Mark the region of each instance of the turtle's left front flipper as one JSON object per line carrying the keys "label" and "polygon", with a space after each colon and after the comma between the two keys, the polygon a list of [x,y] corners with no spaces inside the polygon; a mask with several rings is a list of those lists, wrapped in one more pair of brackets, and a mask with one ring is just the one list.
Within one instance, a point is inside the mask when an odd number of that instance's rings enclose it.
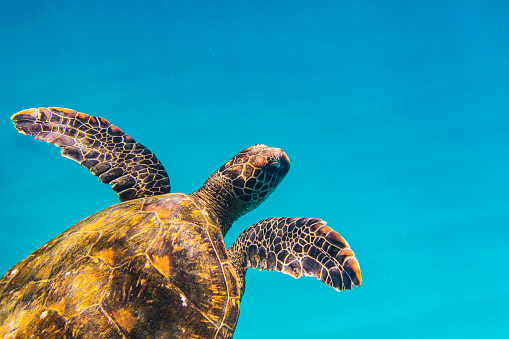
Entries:
{"label": "turtle's left front flipper", "polygon": [[117,193],[120,200],[124,201],[147,196],[170,193],[170,184],[168,176],[163,166],[154,154],[120,129],[103,118],[90,116],[66,108],[49,108],[29,109],[19,112],[12,116],[15,127],[19,132],[49,143],[61,148],[63,156],[76,161],[88,169],[104,183],[110,184]]}
{"label": "turtle's left front flipper", "polygon": [[243,274],[249,266],[261,270],[265,269],[270,271],[274,270],[285,273],[297,278],[303,275],[314,277],[339,291],[345,289],[352,289],[354,285],[361,286],[361,274],[359,264],[348,244],[339,233],[326,226],[326,222],[319,219],[277,217],[263,220],[249,227],[241,233],[235,242],[228,250],[232,262],[239,272]]}

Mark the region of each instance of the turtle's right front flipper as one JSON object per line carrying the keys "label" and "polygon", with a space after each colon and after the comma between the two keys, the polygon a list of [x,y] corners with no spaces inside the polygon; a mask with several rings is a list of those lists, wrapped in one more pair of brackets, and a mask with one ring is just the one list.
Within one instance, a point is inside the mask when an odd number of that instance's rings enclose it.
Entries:
{"label": "turtle's right front flipper", "polygon": [[360,286],[361,282],[361,274],[359,264],[348,244],[340,234],[328,227],[324,221],[319,219],[299,218],[289,218],[277,217],[263,220],[249,227],[241,233],[234,243],[228,250],[229,255],[236,269],[242,274],[250,267],[261,270],[265,269],[270,271],[275,270],[298,278],[304,275],[314,277],[337,290],[352,289],[353,285]]}
{"label": "turtle's right front flipper", "polygon": [[19,112],[12,116],[16,129],[20,132],[40,140],[51,143],[60,148],[63,156],[76,161],[88,169],[104,183],[112,185],[113,189],[117,192],[120,200],[124,201],[142,197],[170,193],[170,184],[168,176],[163,166],[153,153],[121,130],[103,118],[91,116],[68,109],[60,108],[34,108]]}

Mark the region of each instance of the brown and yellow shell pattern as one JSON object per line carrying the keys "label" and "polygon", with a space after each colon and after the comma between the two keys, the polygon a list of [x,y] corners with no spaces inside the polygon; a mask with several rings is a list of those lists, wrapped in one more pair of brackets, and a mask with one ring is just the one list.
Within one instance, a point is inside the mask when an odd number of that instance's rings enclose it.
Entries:
{"label": "brown and yellow shell pattern", "polygon": [[186,338],[228,338],[232,336],[237,320],[241,294],[237,273],[230,263],[220,227],[191,197],[179,193],[126,201],[112,206],[85,219],[47,243],[6,273],[0,283],[0,335],[5,338],[22,333],[27,338],[84,338],[95,332],[95,338],[146,338],[159,337]]}

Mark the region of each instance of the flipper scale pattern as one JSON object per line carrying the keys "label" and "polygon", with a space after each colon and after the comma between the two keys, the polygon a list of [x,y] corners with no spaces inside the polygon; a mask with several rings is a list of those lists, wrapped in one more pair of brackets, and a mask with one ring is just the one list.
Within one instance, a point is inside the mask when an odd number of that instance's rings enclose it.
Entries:
{"label": "flipper scale pattern", "polygon": [[233,261],[245,271],[249,267],[261,270],[278,271],[298,278],[304,275],[314,277],[337,290],[352,289],[353,285],[360,286],[361,282],[361,274],[358,262],[348,244],[340,234],[328,227],[322,219],[275,217],[263,220],[249,227],[241,233],[229,250],[229,254]]}
{"label": "flipper scale pattern", "polygon": [[111,185],[122,201],[155,195],[170,193],[170,184],[168,176],[162,164],[152,152],[104,118],[92,116],[69,109],[51,107],[25,110],[13,115],[12,119],[17,130],[36,139],[51,143],[60,148],[62,155],[79,163],[86,168],[94,175],[99,177],[99,181]]}

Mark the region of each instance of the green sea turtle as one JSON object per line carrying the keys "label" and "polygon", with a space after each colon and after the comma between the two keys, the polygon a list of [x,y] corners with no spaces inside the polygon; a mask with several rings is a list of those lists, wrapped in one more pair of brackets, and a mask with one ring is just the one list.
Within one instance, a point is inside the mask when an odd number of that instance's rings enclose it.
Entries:
{"label": "green sea turtle", "polygon": [[286,154],[280,149],[257,144],[242,151],[213,173],[199,190],[189,195],[181,193],[170,194],[170,183],[166,172],[154,154],[106,120],[63,108],[41,108],[22,111],[11,117],[18,131],[61,147],[63,155],[78,162],[114,189],[122,201],[81,221],[41,247],[8,271],[0,282],[0,337],[5,338],[231,338],[237,322],[247,267],[283,272],[297,278],[304,275],[314,277],[339,291],[361,285],[361,275],[358,262],[346,241],[320,219],[276,217],[263,220],[245,229],[230,248],[226,248],[223,238],[237,218],[261,204],[273,191],[288,172],[290,164]]}

